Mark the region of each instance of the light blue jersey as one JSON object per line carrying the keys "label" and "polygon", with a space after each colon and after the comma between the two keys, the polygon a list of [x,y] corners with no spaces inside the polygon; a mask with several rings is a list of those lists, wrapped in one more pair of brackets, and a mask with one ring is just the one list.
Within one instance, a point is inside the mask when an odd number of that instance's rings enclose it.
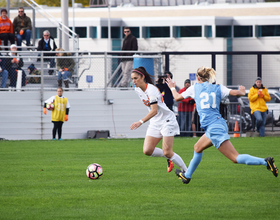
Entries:
{"label": "light blue jersey", "polygon": [[206,136],[210,139],[213,145],[217,148],[219,148],[220,144],[226,140],[230,138],[228,134],[228,128],[225,120],[221,116],[219,109],[220,103],[223,98],[229,94],[230,89],[229,89],[222,85],[213,84],[209,84],[207,81],[203,83],[197,83],[181,94],[184,98],[191,97],[195,99],[196,104],[196,108],[200,117],[200,122],[201,126],[205,131]]}
{"label": "light blue jersey", "polygon": [[219,111],[219,108],[221,100],[221,89],[220,85],[212,84],[210,84],[207,82],[199,84],[195,84],[195,96],[196,106],[200,119],[201,127],[204,129],[209,125],[216,121],[217,119],[221,117],[221,115]]}

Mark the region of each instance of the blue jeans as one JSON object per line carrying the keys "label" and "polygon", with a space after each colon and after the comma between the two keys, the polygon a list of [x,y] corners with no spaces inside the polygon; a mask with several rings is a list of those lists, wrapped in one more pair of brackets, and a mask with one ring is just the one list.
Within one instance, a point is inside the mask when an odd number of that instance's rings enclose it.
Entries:
{"label": "blue jeans", "polygon": [[65,71],[61,72],[59,70],[58,75],[58,80],[62,80],[63,78],[64,81],[71,77],[71,73],[69,71]]}
{"label": "blue jeans", "polygon": [[[191,124],[192,116],[192,112],[178,112],[178,117],[179,115],[178,119],[180,128],[180,131],[191,131]],[[191,136],[191,133],[187,133],[186,136]]]}
{"label": "blue jeans", "polygon": [[256,110],[253,114],[256,120],[256,124],[257,130],[259,133],[260,138],[265,136],[265,122],[266,124],[267,111],[263,112],[257,111]]}
{"label": "blue jeans", "polygon": [[[26,44],[27,46],[30,45],[31,34],[31,30],[26,30],[23,35],[18,34],[16,35],[17,41],[17,46],[21,46],[22,44],[22,40],[24,39],[26,40]],[[20,47],[19,49],[21,49]]]}
{"label": "blue jeans", "polygon": [[2,76],[2,79],[1,88],[5,88],[6,87],[6,83],[8,78],[8,71],[6,70],[2,70],[4,71],[0,72],[0,76]]}

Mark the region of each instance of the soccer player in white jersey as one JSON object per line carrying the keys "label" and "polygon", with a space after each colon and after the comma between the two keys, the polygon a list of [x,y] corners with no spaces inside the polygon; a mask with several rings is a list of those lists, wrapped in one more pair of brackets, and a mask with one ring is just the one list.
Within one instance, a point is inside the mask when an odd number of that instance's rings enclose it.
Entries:
{"label": "soccer player in white jersey", "polygon": [[[173,168],[173,163],[179,167],[182,172],[187,171],[187,168],[181,157],[177,154],[173,152],[173,144],[174,136],[180,133],[178,124],[175,116],[173,112],[166,106],[160,93],[157,87],[154,85],[150,75],[149,75],[144,67],[140,67],[132,70],[131,77],[133,82],[135,86],[135,90],[139,97],[143,103],[148,109],[148,114],[140,120],[133,123],[130,127],[131,130],[134,130],[141,126],[144,122],[150,121],[147,131],[143,147],[143,154],[153,157],[162,157],[166,158],[168,163],[168,167],[167,171],[170,172]],[[162,149],[156,147],[162,138]]]}
{"label": "soccer player in white jersey", "polygon": [[227,95],[237,96],[241,96],[245,95],[245,86],[239,86],[239,90],[231,90],[222,85],[211,84],[215,82],[216,74],[214,68],[200,67],[197,71],[196,75],[198,83],[197,83],[181,94],[177,93],[175,86],[171,79],[167,79],[168,86],[169,86],[176,101],[182,100],[188,97],[194,98],[196,103],[197,110],[200,118],[201,127],[205,130],[205,134],[200,138],[194,146],[194,154],[186,173],[179,170],[175,170],[175,173],[182,179],[183,183],[187,184],[190,182],[192,174],[194,173],[202,158],[203,150],[204,150],[214,145],[220,152],[234,163],[252,165],[263,165],[273,172],[274,176],[278,177],[278,170],[275,165],[272,157],[263,158],[259,158],[246,154],[239,154],[229,140],[228,129],[226,122],[221,116],[219,112],[220,101]]}

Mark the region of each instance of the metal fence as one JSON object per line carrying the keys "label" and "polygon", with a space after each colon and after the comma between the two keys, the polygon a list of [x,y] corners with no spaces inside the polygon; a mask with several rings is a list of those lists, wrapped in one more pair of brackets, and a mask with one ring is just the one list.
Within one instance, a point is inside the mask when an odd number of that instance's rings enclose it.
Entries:
{"label": "metal fence", "polygon": [[[1,90],[7,91],[36,90],[45,90],[56,89],[59,85],[70,90],[111,89],[119,87],[119,83],[123,75],[121,67],[122,61],[125,59],[129,59],[134,60],[134,65],[132,68],[144,66],[155,79],[162,74],[162,56],[154,53],[154,54],[144,52],[140,54],[132,56],[123,56],[122,52],[114,53],[72,52],[58,51],[54,52],[24,51],[17,51],[16,53],[6,52],[2,53],[0,64],[2,71],[0,75]],[[133,87],[132,82],[129,82],[129,87]]]}

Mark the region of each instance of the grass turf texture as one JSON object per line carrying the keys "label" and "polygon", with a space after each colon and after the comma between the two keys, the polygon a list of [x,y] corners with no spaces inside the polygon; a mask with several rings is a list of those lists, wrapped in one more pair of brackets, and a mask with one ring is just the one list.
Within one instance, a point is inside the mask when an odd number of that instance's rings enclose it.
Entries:
{"label": "grass turf texture", "polygon": [[[213,147],[207,149],[204,153],[201,164],[193,175],[190,184],[185,185],[176,176],[174,172],[167,173],[167,161],[163,158],[153,158],[143,155],[142,151],[143,139],[114,139],[109,140],[75,140],[53,141],[0,141],[0,164],[1,168],[0,185],[0,219],[10,220],[23,219],[107,219],[208,219],[279,219],[280,193],[279,177],[275,178],[271,172],[267,170],[265,166],[251,166],[234,164]],[[264,138],[234,138],[230,140],[239,152],[261,157],[273,156],[280,167],[280,138],[274,137],[266,137]],[[178,138],[174,142],[174,151],[179,154],[188,166],[193,154],[193,146],[197,138]],[[86,177],[86,169],[88,165],[95,162],[103,166],[104,174],[99,180],[91,180]]]}

